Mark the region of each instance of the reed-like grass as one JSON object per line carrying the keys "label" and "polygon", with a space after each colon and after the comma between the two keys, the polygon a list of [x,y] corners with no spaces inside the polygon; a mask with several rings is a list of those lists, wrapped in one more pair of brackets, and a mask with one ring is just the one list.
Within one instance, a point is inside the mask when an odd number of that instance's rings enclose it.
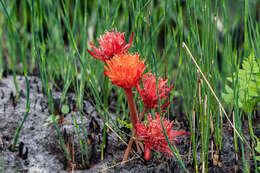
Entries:
{"label": "reed-like grass", "polygon": [[[120,32],[124,32],[128,41],[133,31],[135,35],[130,52],[138,52],[142,58],[146,58],[147,70],[168,79],[175,87],[170,98],[179,97],[183,103],[171,103],[171,111],[175,104],[183,104],[185,119],[189,124],[191,134],[192,161],[196,172],[207,172],[210,153],[210,146],[214,143],[216,152],[221,154],[223,129],[226,118],[219,103],[224,106],[234,128],[234,137],[236,154],[242,159],[243,166],[239,169],[250,173],[250,165],[257,172],[254,148],[256,144],[252,123],[252,119],[259,118],[255,110],[244,112],[238,106],[239,89],[238,82],[238,70],[243,59],[253,52],[259,65],[260,49],[260,32],[259,13],[259,1],[247,0],[237,2],[210,0],[172,1],[138,1],[130,0],[126,1],[110,0],[86,1],[82,0],[66,1],[42,0],[11,1],[1,0],[0,17],[0,81],[5,71],[11,71],[13,76],[16,89],[16,98],[19,99],[19,87],[16,80],[16,74],[23,74],[27,80],[28,75],[37,71],[42,80],[45,95],[47,96],[55,128],[58,135],[59,129],[55,121],[51,83],[56,89],[60,89],[62,93],[60,105],[66,104],[68,89],[72,86],[75,90],[79,115],[73,116],[77,134],[81,128],[84,134],[83,138],[78,137],[82,153],[82,164],[88,164],[88,148],[86,138],[87,132],[84,126],[80,126],[75,116],[79,116],[82,122],[83,97],[87,96],[89,100],[98,111],[104,121],[103,138],[101,157],[103,160],[106,143],[107,125],[112,122],[111,127],[119,134],[123,134],[111,117],[109,111],[111,98],[116,97],[116,107],[114,111],[122,120],[129,122],[129,113],[123,91],[113,86],[103,74],[103,63],[91,57],[86,50],[89,40],[97,45],[97,38],[107,30],[116,29]],[[234,90],[234,103],[226,105],[221,96],[227,83],[226,77],[233,77],[231,86]],[[218,102],[201,74],[187,52],[181,45],[185,42],[219,100]],[[29,85],[27,82],[27,110],[17,131],[13,146],[17,143],[19,133],[26,118],[30,114]],[[172,150],[181,165],[188,171],[180,156],[178,150],[173,145]],[[251,143],[245,138],[243,130],[244,123],[248,123]],[[245,156],[245,149],[249,149],[252,155],[253,163],[249,163]],[[136,95],[137,106],[142,110],[143,106]],[[61,144],[66,154],[66,149],[61,135],[59,135]],[[201,148],[199,161],[197,148],[200,143]],[[176,112],[169,112],[167,116],[176,116]],[[67,154],[68,159],[71,157]]]}

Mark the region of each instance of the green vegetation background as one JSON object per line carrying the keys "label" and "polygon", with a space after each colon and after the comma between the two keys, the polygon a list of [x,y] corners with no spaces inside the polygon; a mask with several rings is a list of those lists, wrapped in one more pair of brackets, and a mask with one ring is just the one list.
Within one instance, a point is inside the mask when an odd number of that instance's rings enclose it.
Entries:
{"label": "green vegetation background", "polygon": [[[88,42],[91,41],[98,45],[97,38],[107,30],[110,31],[115,29],[120,32],[125,32],[126,39],[129,40],[132,32],[134,32],[134,40],[129,52],[138,52],[148,65],[147,70],[154,72],[156,68],[159,75],[167,78],[174,86],[174,90],[171,95],[171,99],[178,97],[182,102],[171,101],[168,116],[176,117],[173,106],[181,103],[185,114],[185,119],[189,124],[192,137],[193,158],[196,172],[200,163],[204,164],[207,172],[209,152],[209,137],[213,132],[213,139],[216,145],[216,150],[221,151],[223,122],[225,118],[219,105],[183,46],[184,41],[188,46],[204,74],[224,106],[241,137],[235,134],[236,152],[242,152],[243,170],[249,171],[250,164],[246,161],[244,151],[245,146],[249,147],[253,157],[254,170],[257,171],[257,163],[255,149],[257,138],[254,134],[254,130],[260,127],[253,127],[251,119],[258,118],[260,96],[258,86],[260,82],[259,66],[260,48],[260,0],[239,0],[235,2],[227,0],[220,1],[208,0],[135,1],[105,0],[75,0],[71,1],[53,0],[11,0],[1,0],[0,17],[0,80],[7,71],[13,75],[17,91],[19,87],[16,83],[16,75],[39,75],[43,82],[43,87],[51,108],[53,121],[55,121],[50,83],[57,89],[62,91],[61,105],[66,105],[67,101],[66,94],[70,88],[74,88],[77,96],[78,108],[82,111],[82,102],[83,96],[88,98],[100,113],[106,123],[110,117],[108,109],[112,110],[118,114],[121,120],[128,122],[128,111],[123,91],[112,85],[103,75],[103,63],[91,57],[86,50],[89,46]],[[243,122],[248,123],[250,130],[250,137],[253,142],[246,141],[242,132]],[[196,149],[200,140],[202,147],[202,160],[196,160]],[[26,110],[24,122],[30,109],[29,98],[28,96]],[[137,105],[142,111],[142,105],[136,94]],[[112,123],[113,128],[120,133],[116,123]],[[251,87],[246,87],[249,82]],[[15,98],[19,98],[18,92]]]}

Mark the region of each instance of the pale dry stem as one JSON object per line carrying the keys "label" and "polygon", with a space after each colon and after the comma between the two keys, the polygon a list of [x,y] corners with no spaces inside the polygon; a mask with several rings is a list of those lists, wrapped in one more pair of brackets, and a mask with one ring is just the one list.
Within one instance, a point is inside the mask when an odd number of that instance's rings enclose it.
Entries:
{"label": "pale dry stem", "polygon": [[195,59],[191,53],[189,49],[185,43],[183,41],[183,46],[186,50],[190,56],[192,60],[202,76],[210,90],[212,94],[218,103],[222,111],[227,119],[229,123],[232,127],[234,130],[234,131],[241,140],[244,141],[244,139],[239,133],[229,118],[226,112],[219,99],[215,93],[213,89],[205,76],[201,69],[197,63]]}

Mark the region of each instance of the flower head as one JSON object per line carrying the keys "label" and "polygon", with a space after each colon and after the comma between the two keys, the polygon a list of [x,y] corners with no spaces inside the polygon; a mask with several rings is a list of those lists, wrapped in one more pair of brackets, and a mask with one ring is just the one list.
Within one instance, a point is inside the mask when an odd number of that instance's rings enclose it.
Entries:
{"label": "flower head", "polygon": [[125,43],[125,38],[124,33],[116,32],[117,31],[110,32],[106,31],[104,35],[100,36],[100,39],[98,39],[100,45],[98,48],[96,47],[90,42],[90,46],[94,49],[94,52],[88,49],[88,51],[93,57],[98,59],[102,61],[109,60],[115,55],[118,54],[123,54],[127,53],[128,50],[132,43],[134,34],[132,32],[132,35],[128,44]]}
{"label": "flower head", "polygon": [[[150,75],[143,78],[142,77],[143,89],[138,84],[137,88],[143,102],[146,107],[154,109],[158,108],[157,86],[156,81],[156,76],[154,75]],[[162,78],[159,78],[158,81],[158,85],[159,95],[160,101],[164,99],[165,102],[167,100],[169,96],[169,92],[172,90],[173,86],[172,85],[169,89],[167,82],[167,80]],[[170,102],[168,101],[167,103],[162,106],[162,108],[163,108],[169,105]]]}
{"label": "flower head", "polygon": [[[144,140],[145,146],[145,160],[149,160],[152,147],[153,148],[158,151],[166,153],[170,155],[173,155],[169,147],[166,139],[163,133],[163,129],[161,125],[160,114],[157,114],[156,119],[154,120],[153,121],[151,115],[148,115],[147,118],[149,122],[149,124],[148,125],[140,124],[141,123],[137,124],[136,125],[137,136]],[[165,119],[165,117],[162,118],[165,130],[168,137],[171,142],[177,142],[176,136],[183,135],[189,135],[191,134],[183,131],[176,132],[172,130],[173,122],[170,122]]]}
{"label": "flower head", "polygon": [[104,74],[110,78],[111,82],[115,85],[117,85],[125,89],[130,89],[128,88],[136,87],[139,82],[140,81],[138,80],[146,74],[142,75],[146,67],[144,65],[144,60],[141,61],[139,56],[137,53],[132,55],[130,54],[125,54],[115,55],[111,60],[107,60],[105,61],[107,65],[108,66],[104,66],[106,70]]}

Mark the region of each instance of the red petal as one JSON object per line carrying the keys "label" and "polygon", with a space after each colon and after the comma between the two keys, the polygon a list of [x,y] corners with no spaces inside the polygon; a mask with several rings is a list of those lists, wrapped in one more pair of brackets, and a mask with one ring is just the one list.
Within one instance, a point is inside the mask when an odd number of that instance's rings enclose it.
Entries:
{"label": "red petal", "polygon": [[151,146],[150,145],[146,143],[145,146],[145,151],[144,156],[145,160],[149,160],[151,152]]}
{"label": "red petal", "polygon": [[94,46],[92,42],[89,42],[90,46],[93,48],[96,53],[100,54],[100,50]]}
{"label": "red petal", "polygon": [[161,106],[161,108],[163,108],[167,107],[170,103],[170,101],[167,102],[167,103]]}
{"label": "red petal", "polygon": [[174,132],[176,131],[171,131],[171,136],[174,137],[182,135],[190,135],[190,133],[182,131]]}
{"label": "red petal", "polygon": [[94,58],[101,60],[102,61],[106,61],[104,59],[98,56],[93,52],[91,50],[87,49],[87,50],[91,56],[92,55]]}
{"label": "red petal", "polygon": [[134,35],[133,31],[129,42],[125,47],[126,51],[128,50],[132,43]]}

